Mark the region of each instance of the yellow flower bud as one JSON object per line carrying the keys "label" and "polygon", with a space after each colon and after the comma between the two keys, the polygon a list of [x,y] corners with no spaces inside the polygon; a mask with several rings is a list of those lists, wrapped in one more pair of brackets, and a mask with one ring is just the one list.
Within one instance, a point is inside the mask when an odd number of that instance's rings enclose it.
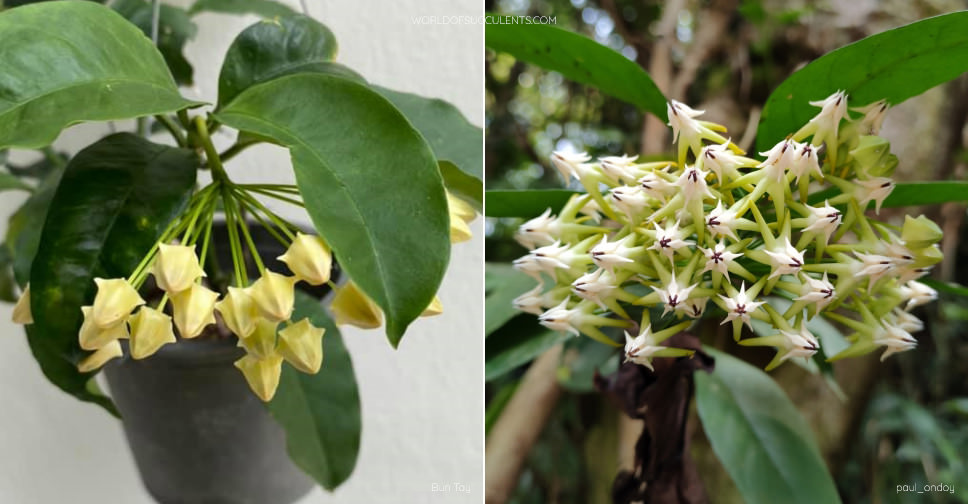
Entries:
{"label": "yellow flower bud", "polygon": [[78,371],[82,373],[87,373],[96,370],[112,359],[123,355],[122,349],[119,341],[116,339],[109,342],[88,356],[79,363],[77,367]]}
{"label": "yellow flower bud", "polygon": [[306,318],[279,331],[279,352],[293,367],[305,373],[314,374],[318,372],[321,366],[323,358],[322,339],[326,329],[314,327]]}
{"label": "yellow flower bud", "polygon": [[141,359],[152,355],[165,344],[177,342],[173,331],[171,317],[155,309],[146,306],[142,308],[128,320],[131,327],[130,344],[130,353],[133,359]]}
{"label": "yellow flower bud", "polygon": [[215,322],[214,309],[218,294],[199,284],[192,284],[190,288],[171,297],[173,305],[174,320],[182,338],[193,338],[199,335],[206,326]]}
{"label": "yellow flower bud", "polygon": [[282,262],[286,263],[297,279],[304,281],[312,285],[321,285],[329,281],[332,264],[331,252],[328,246],[319,236],[297,233],[297,237],[293,241],[286,253],[278,258]]}
{"label": "yellow flower bud", "polygon": [[259,318],[255,325],[254,331],[248,336],[239,340],[239,346],[245,348],[248,353],[253,356],[260,359],[266,358],[274,353],[276,345],[276,330],[279,322],[272,321],[263,318]]}
{"label": "yellow flower bud", "polygon": [[112,279],[94,278],[98,288],[93,305],[93,321],[98,327],[104,329],[112,327],[124,321],[136,307],[145,303],[136,290],[124,279]]}
{"label": "yellow flower bud", "polygon": [[158,287],[170,294],[178,293],[188,289],[199,278],[206,275],[201,267],[195,254],[195,246],[159,244],[158,254],[152,270]]}
{"label": "yellow flower bud", "polygon": [[215,304],[215,308],[220,313],[223,320],[228,329],[240,338],[248,337],[255,329],[259,313],[258,308],[246,289],[234,287],[228,287],[228,292],[223,299]]}
{"label": "yellow flower bud", "polygon": [[81,310],[84,316],[83,322],[79,331],[79,343],[82,349],[89,350],[96,350],[103,347],[111,342],[119,339],[128,338],[128,325],[122,322],[106,329],[99,328],[93,318],[93,308],[90,306],[82,306]]}
{"label": "yellow flower bud", "polygon": [[455,218],[452,216],[450,220],[450,240],[452,244],[460,243],[471,240],[473,236],[468,224],[459,218]]}
{"label": "yellow flower bud", "polygon": [[273,354],[264,359],[258,359],[251,355],[247,355],[236,361],[234,364],[244,375],[251,389],[259,398],[265,402],[270,401],[274,395],[279,383],[281,372],[282,357],[277,354]]}
{"label": "yellow flower bud", "polygon": [[458,243],[470,240],[472,237],[472,233],[468,225],[476,216],[475,210],[466,202],[452,195],[448,191],[447,195],[448,207],[450,218],[450,239],[451,243]]}
{"label": "yellow flower bud", "polygon": [[335,289],[335,294],[330,307],[337,325],[349,324],[366,329],[379,328],[382,324],[382,312],[376,304],[358,288],[354,282],[350,281],[344,285]]}
{"label": "yellow flower bud", "polygon": [[443,307],[441,302],[438,296],[435,296],[431,303],[425,309],[421,314],[421,317],[428,317],[438,315],[443,312]]}
{"label": "yellow flower bud", "polygon": [[12,321],[17,324],[26,325],[33,324],[33,319],[31,310],[30,285],[28,283],[20,298],[14,307],[12,317]]}
{"label": "yellow flower bud", "polygon": [[249,289],[249,293],[255,302],[262,316],[270,320],[279,322],[290,319],[294,306],[294,285],[297,280],[295,277],[291,277],[276,273],[266,269],[261,277],[253,283]]}

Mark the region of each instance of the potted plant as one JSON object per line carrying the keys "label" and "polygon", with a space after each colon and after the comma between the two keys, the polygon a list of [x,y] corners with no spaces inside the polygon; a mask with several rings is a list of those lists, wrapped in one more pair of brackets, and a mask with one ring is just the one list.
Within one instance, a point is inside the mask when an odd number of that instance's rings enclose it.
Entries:
{"label": "potted plant", "polygon": [[[964,181],[894,182],[898,161],[880,128],[888,108],[968,71],[968,39],[963,31],[968,13],[957,12],[919,21],[842,47],[809,63],[771,91],[760,116],[730,122],[751,125],[748,154],[722,123],[734,118],[722,112],[696,110],[663,94],[642,67],[622,53],[559,27],[505,24],[485,28],[494,80],[511,74],[504,87],[493,82],[495,96],[516,98],[520,120],[509,127],[506,109],[494,110],[488,137],[498,147],[503,137],[531,137],[520,125],[534,120],[544,169],[533,181],[559,183],[557,190],[488,190],[485,214],[495,219],[489,244],[486,378],[489,382],[486,489],[489,503],[554,494],[563,499],[664,503],[733,501],[730,494],[707,492],[702,483],[725,479],[704,473],[692,458],[697,419],[717,459],[703,468],[724,468],[737,502],[841,502],[841,497],[816,441],[815,432],[767,371],[800,364],[806,371],[790,388],[798,391],[812,373],[845,401],[831,363],[877,353],[881,362],[900,352],[913,352],[928,321],[915,309],[936,299],[939,291],[963,296],[968,290],[926,276],[941,259],[942,229],[930,219],[886,209],[966,200]],[[592,105],[602,94],[637,106],[650,137],[668,124],[672,140],[646,152],[619,152],[626,138],[598,124],[599,112],[575,111]],[[543,100],[540,113],[528,108],[529,86],[540,81],[542,95],[557,96],[544,71],[595,88],[562,100],[563,114]],[[642,25],[683,26],[684,12],[667,5],[658,24],[639,13]],[[710,49],[697,44],[681,66],[687,83]],[[932,486],[949,488],[964,471],[954,463],[946,473],[930,471]],[[630,46],[647,38],[624,27],[606,37],[599,29],[613,24],[588,22],[605,41],[622,34]],[[618,414],[588,395],[555,408],[564,391],[601,394]],[[713,5],[703,19],[737,23],[736,13],[718,19]],[[595,156],[573,146],[600,143]],[[614,22],[634,24],[626,9]],[[610,110],[624,121],[636,112]],[[651,47],[663,52],[661,32]],[[534,166],[531,150],[520,165]],[[520,83],[523,90],[516,96],[507,89]],[[601,423],[614,419],[618,432]],[[578,447],[560,449],[563,440]]]}
{"label": "potted plant", "polygon": [[[10,298],[12,283],[22,290],[13,311],[45,376],[63,391],[120,416],[148,490],[160,502],[290,502],[309,489],[309,481],[285,461],[287,457],[321,486],[333,490],[353,472],[360,439],[359,399],[350,358],[340,340],[338,325],[383,326],[394,348],[415,318],[441,312],[435,293],[446,269],[452,242],[469,239],[468,223],[480,207],[480,132],[447,103],[371,85],[352,70],[335,62],[336,39],[323,24],[275,2],[197,2],[190,10],[138,0],[124,0],[108,7],[92,2],[43,2],[4,10],[0,15],[4,100],[0,108],[0,148],[39,149],[45,160],[31,167],[8,164],[2,187],[33,193],[12,217],[0,254],[0,293]],[[219,77],[218,103],[204,104],[184,98],[176,85],[192,83],[192,68],[180,52],[195,30],[191,15],[206,10],[252,11],[267,18],[241,31],[228,50]],[[231,160],[261,142],[288,148],[297,183],[242,184],[233,177]],[[50,146],[63,129],[75,123],[138,118],[138,133],[111,133],[69,158]],[[305,210],[306,220],[291,223],[275,210],[278,203]],[[236,130],[234,145],[217,150],[211,135]],[[310,286],[332,290],[327,309],[303,289]],[[105,367],[112,396],[101,393],[93,377]],[[149,131],[168,132],[171,141],[159,144],[144,138]],[[342,283],[332,272],[338,262]]]}

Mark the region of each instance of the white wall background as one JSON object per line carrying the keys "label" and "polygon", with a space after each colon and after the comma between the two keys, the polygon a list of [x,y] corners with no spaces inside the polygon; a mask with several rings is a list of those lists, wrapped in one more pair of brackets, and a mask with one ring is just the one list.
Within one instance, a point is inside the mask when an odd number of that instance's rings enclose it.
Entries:
{"label": "white wall background", "polygon": [[[482,337],[483,249],[481,219],[472,224],[476,239],[456,246],[440,295],[445,305],[444,315],[415,322],[397,351],[391,349],[381,331],[343,330],[344,339],[354,360],[362,401],[363,431],[361,451],[354,475],[332,494],[316,490],[299,504],[385,502],[481,502],[483,498],[483,341]],[[22,329],[10,322],[11,305],[0,306],[0,503],[37,504],[68,502],[78,504],[151,503],[142,487],[119,423],[99,408],[79,402],[47,383],[30,354]],[[474,124],[483,124],[483,27],[479,25],[422,25],[413,23],[412,16],[481,15],[483,10],[481,0],[356,0],[352,2],[308,0],[310,13],[334,30],[340,45],[339,61],[360,72],[369,81],[396,89],[443,98],[457,105]],[[186,52],[195,66],[197,87],[184,93],[214,102],[221,57],[237,33],[257,18],[204,14],[197,18],[201,31]],[[259,147],[233,162],[230,173],[248,181],[279,181],[280,176],[291,180],[288,158],[281,149]],[[57,145],[74,152],[105,133],[104,127],[80,126],[62,134]],[[23,200],[6,192],[0,198],[0,237],[6,228],[6,218]],[[431,492],[432,485],[464,485],[469,492]]]}

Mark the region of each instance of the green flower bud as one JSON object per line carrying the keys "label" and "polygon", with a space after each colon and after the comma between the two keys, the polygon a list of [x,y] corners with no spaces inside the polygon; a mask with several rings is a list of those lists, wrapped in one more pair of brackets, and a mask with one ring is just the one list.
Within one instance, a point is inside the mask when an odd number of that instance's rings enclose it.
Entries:
{"label": "green flower bud", "polygon": [[913,219],[909,214],[905,219],[902,229],[902,239],[909,248],[913,250],[922,249],[926,248],[940,241],[944,233],[937,224],[923,215]]}

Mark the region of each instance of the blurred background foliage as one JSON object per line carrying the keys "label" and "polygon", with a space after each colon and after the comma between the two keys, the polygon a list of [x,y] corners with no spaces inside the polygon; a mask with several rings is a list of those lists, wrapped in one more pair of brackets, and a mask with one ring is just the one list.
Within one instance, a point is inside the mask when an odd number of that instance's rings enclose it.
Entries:
{"label": "blurred background foliage", "polygon": [[[486,0],[486,11],[504,14],[554,16],[558,27],[584,34],[636,61],[650,72],[665,94],[706,112],[705,118],[726,124],[734,141],[750,151],[760,110],[771,91],[791,73],[818,56],[869,35],[924,18],[965,8],[964,1],[949,0],[817,2],[760,0]],[[927,322],[918,349],[878,363],[876,355],[833,368],[847,399],[839,399],[823,381],[795,366],[783,366],[773,374],[813,427],[845,503],[968,503],[968,303],[967,298],[945,294],[918,315]],[[486,62],[486,185],[488,189],[561,188],[561,178],[547,160],[554,150],[588,151],[592,156],[629,154],[662,155],[655,147],[671,148],[665,126],[657,127],[635,107],[504,54],[488,51]],[[610,503],[609,493],[622,449],[614,446],[626,442],[616,431],[617,413],[590,387],[593,371],[614,369],[613,355],[568,361],[567,352],[557,377],[565,390],[526,463],[511,503]],[[968,113],[968,79],[964,76],[891,109],[881,132],[901,160],[896,179],[965,179],[965,126]],[[946,260],[935,271],[936,279],[968,284],[968,234],[964,206],[947,205],[940,207],[908,208],[894,215],[926,213],[944,228]],[[704,441],[701,430],[695,426],[694,454],[711,502],[741,502],[740,496]],[[486,257],[489,262],[507,262],[527,252],[510,238],[521,220],[489,218],[486,224]],[[487,381],[488,429],[528,367],[523,364],[513,372]],[[897,485],[944,484],[954,487],[954,492],[898,493]],[[487,341],[488,356],[499,353],[502,339],[514,336],[498,332]]]}

